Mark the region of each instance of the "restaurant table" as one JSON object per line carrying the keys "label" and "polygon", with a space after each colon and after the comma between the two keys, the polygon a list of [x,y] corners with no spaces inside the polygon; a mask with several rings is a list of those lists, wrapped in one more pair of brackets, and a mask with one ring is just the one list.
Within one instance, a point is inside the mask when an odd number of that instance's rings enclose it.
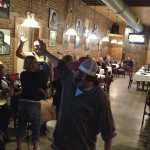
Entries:
{"label": "restaurant table", "polygon": [[144,90],[145,81],[146,82],[150,82],[150,71],[145,72],[143,69],[139,69],[134,75],[133,77],[133,81],[136,82],[137,82],[137,85],[138,89],[141,81],[142,83],[142,90]]}

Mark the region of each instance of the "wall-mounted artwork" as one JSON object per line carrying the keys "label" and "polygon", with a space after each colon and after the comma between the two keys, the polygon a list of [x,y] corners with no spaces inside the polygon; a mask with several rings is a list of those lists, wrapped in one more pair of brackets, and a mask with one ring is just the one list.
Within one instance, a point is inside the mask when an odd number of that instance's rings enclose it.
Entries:
{"label": "wall-mounted artwork", "polygon": [[90,24],[89,19],[85,18],[84,27],[83,35],[86,37],[88,37],[90,32],[89,31],[89,22]]}
{"label": "wall-mounted artwork", "polygon": [[56,29],[58,28],[58,12],[53,9],[50,9],[49,22],[49,28]]}
{"label": "wall-mounted artwork", "polygon": [[96,37],[99,37],[99,26],[95,24],[94,23],[93,31],[93,35],[94,33]]}
{"label": "wall-mounted artwork", "polygon": [[85,39],[84,50],[87,51],[90,49],[90,39],[87,38]]}
{"label": "wall-mounted artwork", "polygon": [[10,30],[2,29],[0,29],[0,55],[3,55],[10,54]]}
{"label": "wall-mounted artwork", "polygon": [[65,34],[65,33],[64,31],[62,41],[62,45],[68,46],[70,43],[70,35]]}
{"label": "wall-mounted artwork", "polygon": [[76,31],[78,35],[78,36],[82,36],[83,32],[83,24],[81,19],[77,19],[76,24]]}
{"label": "wall-mounted artwork", "polygon": [[0,0],[0,17],[5,18],[9,18],[9,14],[10,4],[10,0]]}
{"label": "wall-mounted artwork", "polygon": [[79,36],[76,36],[75,39],[74,48],[79,48],[81,43],[81,40]]}
{"label": "wall-mounted artwork", "polygon": [[56,44],[56,40],[57,32],[55,31],[50,31],[49,38],[49,46],[55,46]]}

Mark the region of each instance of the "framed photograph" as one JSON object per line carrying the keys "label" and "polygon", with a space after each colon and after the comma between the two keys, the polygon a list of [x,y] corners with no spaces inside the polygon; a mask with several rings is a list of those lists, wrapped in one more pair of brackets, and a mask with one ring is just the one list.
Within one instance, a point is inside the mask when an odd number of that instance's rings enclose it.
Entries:
{"label": "framed photograph", "polygon": [[65,34],[65,31],[63,32],[62,45],[68,46],[70,43],[70,35]]}
{"label": "framed photograph", "polygon": [[55,31],[50,31],[49,38],[49,46],[55,46],[56,44],[56,40],[57,32]]}
{"label": "framed photograph", "polygon": [[84,50],[87,51],[90,49],[90,39],[88,38],[85,39]]}
{"label": "framed photograph", "polygon": [[81,43],[81,40],[79,36],[77,36],[75,37],[74,48],[79,48]]}
{"label": "framed photograph", "polygon": [[102,42],[101,39],[98,43],[98,51],[102,51]]}
{"label": "framed photograph", "polygon": [[88,37],[90,32],[89,31],[89,26],[90,22],[89,19],[85,18],[84,27],[83,35],[86,37]]}
{"label": "framed photograph", "polygon": [[9,18],[9,14],[10,4],[10,0],[4,0],[6,1],[0,0],[0,17],[5,18]]}
{"label": "framed photograph", "polygon": [[78,35],[78,36],[82,36],[83,32],[83,24],[81,19],[77,19],[76,24],[76,31]]}
{"label": "framed photograph", "polygon": [[93,32],[97,38],[98,36],[99,38],[99,26],[95,24],[94,23]]}
{"label": "framed photograph", "polygon": [[10,54],[10,49],[11,51],[10,44],[10,30],[4,29],[0,29],[0,55],[3,55]]}
{"label": "framed photograph", "polygon": [[58,11],[54,10],[55,9],[50,9],[49,22],[49,28],[56,29],[58,28]]}

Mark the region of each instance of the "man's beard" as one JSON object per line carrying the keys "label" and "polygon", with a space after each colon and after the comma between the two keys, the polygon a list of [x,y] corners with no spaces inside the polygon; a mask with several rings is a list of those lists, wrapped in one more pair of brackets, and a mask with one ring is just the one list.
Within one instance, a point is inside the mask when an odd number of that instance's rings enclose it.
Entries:
{"label": "man's beard", "polygon": [[79,76],[75,78],[74,79],[74,83],[79,86],[81,85],[82,80],[80,76]]}

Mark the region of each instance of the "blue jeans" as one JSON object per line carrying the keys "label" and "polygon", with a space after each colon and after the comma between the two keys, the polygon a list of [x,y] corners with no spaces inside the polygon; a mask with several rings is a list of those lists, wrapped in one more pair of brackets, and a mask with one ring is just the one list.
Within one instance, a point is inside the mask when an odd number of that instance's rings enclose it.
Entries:
{"label": "blue jeans", "polygon": [[41,119],[41,104],[38,100],[38,102],[29,100],[23,100],[25,99],[21,100],[20,99],[19,106],[19,116],[18,121],[19,125],[17,133],[17,140],[21,140],[23,139],[26,132],[27,123],[30,121],[31,122],[32,132],[32,141],[34,142],[38,142],[40,137],[40,133]]}

